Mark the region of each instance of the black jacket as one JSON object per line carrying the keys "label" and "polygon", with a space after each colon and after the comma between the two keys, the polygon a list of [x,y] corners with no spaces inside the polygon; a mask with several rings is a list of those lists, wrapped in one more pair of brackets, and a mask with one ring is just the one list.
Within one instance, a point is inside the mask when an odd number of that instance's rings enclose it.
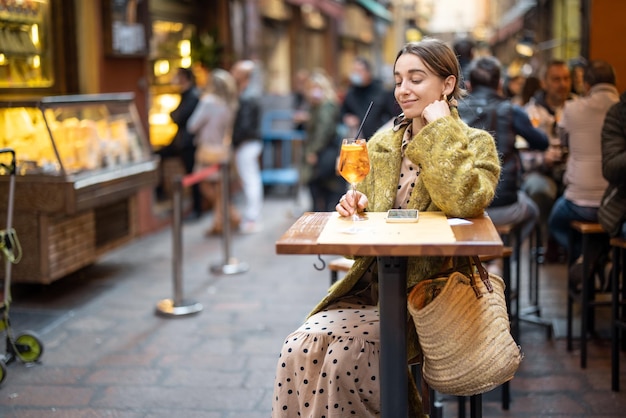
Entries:
{"label": "black jacket", "polygon": [[173,121],[178,127],[177,133],[173,141],[177,148],[190,148],[194,146],[193,135],[186,129],[187,122],[198,104],[200,96],[200,92],[197,87],[191,87],[191,88],[182,93],[180,102],[176,109],[171,112],[170,116]]}
{"label": "black jacket", "polygon": [[468,125],[489,131],[494,137],[501,160],[501,175],[491,207],[496,207],[510,205],[517,202],[517,193],[520,187],[522,166],[516,144],[516,135],[521,136],[526,139],[531,149],[544,150],[549,146],[549,140],[545,133],[533,127],[526,113],[521,107],[512,104],[509,100],[499,96],[495,90],[484,86],[475,86],[469,96],[459,104],[459,115]]}
{"label": "black jacket", "polygon": [[245,97],[241,96],[239,100],[239,107],[235,117],[232,138],[232,145],[235,149],[244,142],[251,140],[260,140],[261,136],[260,129],[261,109],[259,101],[256,97],[251,96]]}
{"label": "black jacket", "polygon": [[602,163],[603,177],[612,185],[617,186],[620,190],[622,196],[626,196],[626,91],[620,96],[620,101],[612,106],[607,113],[603,125],[601,138],[602,150]]}
{"label": "black jacket", "polygon": [[371,102],[375,102],[363,126],[361,137],[369,140],[374,133],[387,121],[381,122],[381,117],[380,113],[385,109],[381,102],[381,98],[384,93],[382,86],[379,80],[373,80],[368,86],[352,86],[348,91],[342,103],[340,114],[341,120],[347,114],[352,114],[357,116],[362,121]]}

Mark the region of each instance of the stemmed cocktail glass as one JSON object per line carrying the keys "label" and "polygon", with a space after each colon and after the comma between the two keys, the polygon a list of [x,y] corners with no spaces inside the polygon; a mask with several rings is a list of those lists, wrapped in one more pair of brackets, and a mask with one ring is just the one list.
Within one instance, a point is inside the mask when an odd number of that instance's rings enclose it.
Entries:
{"label": "stemmed cocktail glass", "polygon": [[[356,206],[356,185],[362,181],[370,171],[370,163],[368,155],[367,145],[365,139],[348,138],[343,139],[339,159],[339,172],[345,180],[351,184],[354,197]],[[368,219],[362,214],[358,213],[358,208],[355,208],[355,212],[352,216],[352,221],[358,221]]]}

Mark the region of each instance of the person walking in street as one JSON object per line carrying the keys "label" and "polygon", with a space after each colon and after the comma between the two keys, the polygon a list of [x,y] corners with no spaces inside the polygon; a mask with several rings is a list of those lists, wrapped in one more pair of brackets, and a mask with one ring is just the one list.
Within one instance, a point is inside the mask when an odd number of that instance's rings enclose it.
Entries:
{"label": "person walking in street", "polygon": [[462,78],[459,83],[463,89],[471,90],[469,79],[469,68],[472,61],[473,61],[476,47],[476,43],[472,37],[463,37],[456,38],[453,44],[453,49],[461,66]]}
{"label": "person walking in street", "polygon": [[[193,135],[187,129],[187,122],[197,105],[201,94],[195,83],[195,77],[192,71],[188,68],[178,68],[176,74],[173,79],[173,83],[179,87],[180,91],[180,100],[179,104],[170,114],[171,119],[178,127],[176,135],[170,144],[156,151],[156,154],[161,157],[162,161],[169,158],[180,158],[183,164],[186,174],[192,173],[194,169],[196,148]],[[202,203],[202,197],[199,186],[196,184],[192,186],[192,199],[193,205],[191,214],[186,218],[190,220],[200,219],[203,210]],[[163,183],[164,179],[161,179],[160,184],[157,188],[157,194],[161,193]]]}
{"label": "person walking in street", "polygon": [[549,219],[549,228],[556,241],[568,251],[571,259],[576,259],[581,253],[581,236],[575,233],[574,248],[570,248],[569,241],[571,230],[570,223],[575,220],[593,222],[597,222],[597,212],[603,194],[608,184],[602,175],[602,156],[601,135],[605,117],[610,107],[619,101],[619,93],[615,85],[616,81],[613,67],[607,61],[597,60],[592,62],[585,68],[583,77],[585,96],[576,100],[565,104],[559,126],[561,141],[568,147],[568,157],[564,178],[565,190],[563,195],[559,197],[552,209]]}
{"label": "person walking in street", "polygon": [[375,133],[377,129],[385,123],[387,119],[383,120],[383,117],[377,114],[379,109],[383,109],[382,103],[378,103],[380,98],[384,91],[380,80],[374,78],[372,66],[368,60],[362,57],[358,57],[354,60],[350,77],[350,86],[343,100],[341,107],[341,121],[348,130],[346,137],[355,136],[371,102],[375,102],[372,106],[372,110],[370,114],[363,125],[361,137],[367,140]]}
{"label": "person walking in street", "polygon": [[336,173],[336,160],[340,152],[341,138],[338,138],[337,127],[339,120],[339,106],[337,96],[330,80],[320,69],[312,71],[306,85],[306,95],[309,106],[309,117],[306,123],[306,140],[304,146],[304,164],[302,168],[302,183],[308,185],[311,195],[313,211],[333,211],[336,203],[345,190],[346,183]]}
{"label": "person walking in street", "polygon": [[[196,153],[195,170],[200,170],[209,166],[228,162],[231,158],[231,137],[235,113],[238,105],[237,89],[235,81],[228,71],[221,69],[215,69],[210,72],[210,77],[205,88],[205,93],[187,123],[187,128],[189,132],[195,135]],[[207,231],[207,235],[221,234],[223,229],[223,206],[220,176],[216,175],[200,183],[200,187],[205,199],[213,202],[213,226]],[[232,202],[229,202],[229,220],[235,230],[239,227],[240,216]]]}
{"label": "person walking in street", "polygon": [[[341,216],[348,217],[356,211],[383,212],[393,208],[409,208],[424,211],[442,211],[452,217],[472,217],[481,215],[493,199],[500,172],[500,164],[493,137],[485,131],[468,127],[459,117],[455,105],[464,92],[458,85],[461,78],[459,64],[451,48],[440,40],[426,39],[420,42],[406,44],[398,54],[394,65],[395,97],[403,112],[393,127],[377,133],[368,143],[368,152],[372,168],[355,193],[351,190],[342,196],[335,208]],[[379,380],[380,337],[378,305],[378,270],[376,256],[358,256],[349,272],[331,288],[326,296],[314,309],[304,324],[285,339],[277,366],[272,407],[272,418],[337,416],[378,417],[380,413]],[[407,269],[407,292],[416,284],[454,265],[468,274],[471,268],[466,257],[409,257]],[[419,352],[415,326],[407,324],[408,358],[413,359]],[[410,417],[423,417],[418,392],[411,390]]]}
{"label": "person walking in street", "polygon": [[[502,170],[495,197],[488,209],[489,216],[496,226],[510,224],[521,227],[521,236],[522,242],[530,235],[539,218],[539,209],[536,204],[525,192],[520,189],[522,173],[521,161],[516,146],[516,139],[518,135],[525,139],[530,149],[542,151],[548,148],[549,143],[547,135],[542,131],[533,127],[525,111],[519,106],[501,96],[498,92],[501,82],[501,64],[494,56],[486,56],[474,60],[470,67],[469,78],[472,88],[470,95],[459,104],[459,115],[470,126],[490,131],[494,136],[502,164]],[[501,267],[498,260],[491,263],[488,269],[496,274],[501,274]]]}
{"label": "person walking in street", "polygon": [[259,158],[261,154],[263,145],[261,140],[260,127],[261,114],[260,99],[261,88],[253,82],[256,70],[258,71],[257,64],[251,60],[243,60],[235,63],[231,71],[237,85],[239,96],[238,110],[235,117],[232,136],[232,142],[235,152],[236,167],[241,184],[245,201],[239,231],[243,233],[253,233],[259,231],[262,206],[264,197]]}

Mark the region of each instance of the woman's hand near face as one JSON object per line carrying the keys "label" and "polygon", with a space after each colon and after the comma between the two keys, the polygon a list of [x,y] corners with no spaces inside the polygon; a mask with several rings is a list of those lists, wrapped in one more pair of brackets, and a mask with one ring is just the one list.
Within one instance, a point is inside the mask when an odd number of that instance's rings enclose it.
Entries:
{"label": "woman's hand near face", "polygon": [[346,192],[341,198],[339,202],[336,206],[336,209],[340,216],[346,217],[350,216],[358,212],[363,212],[368,205],[368,201],[367,197],[362,193],[357,191],[354,195],[352,190]]}
{"label": "woman's hand near face", "polygon": [[422,113],[422,117],[425,124],[432,122],[440,118],[442,118],[451,114],[449,105],[447,101],[441,100],[437,100],[430,104],[425,107]]}

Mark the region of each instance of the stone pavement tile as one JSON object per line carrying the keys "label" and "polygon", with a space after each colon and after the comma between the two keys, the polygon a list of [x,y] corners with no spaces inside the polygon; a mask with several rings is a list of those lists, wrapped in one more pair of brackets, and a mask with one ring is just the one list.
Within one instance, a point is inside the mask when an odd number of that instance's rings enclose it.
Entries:
{"label": "stone pavement tile", "polygon": [[207,413],[228,410],[250,411],[256,406],[261,398],[262,390],[258,389],[231,388],[183,387],[141,386],[118,386],[107,388],[102,395],[91,404],[95,407],[102,407],[124,409],[140,408],[148,414],[163,408],[183,410],[187,408],[206,411]]}
{"label": "stone pavement tile", "polygon": [[0,399],[0,410],[16,406],[30,406],[56,408],[65,407],[84,407],[88,406],[95,394],[96,388],[82,386],[78,387],[66,385],[55,385],[30,385],[26,386],[20,385],[14,385],[8,390],[3,389]]}
{"label": "stone pavement tile", "polygon": [[91,385],[102,386],[109,384],[140,385],[152,385],[160,381],[163,375],[163,370],[151,369],[139,366],[126,366],[124,367],[114,367],[103,369],[99,368],[85,378],[84,382]]}
{"label": "stone pavement tile", "polygon": [[[86,367],[55,367],[49,366],[44,363],[26,366],[19,363],[13,363],[8,366],[7,379],[10,378],[12,383],[25,386],[34,385],[46,386],[47,385],[69,385],[84,379],[90,374],[90,369]],[[0,396],[5,393],[5,389],[0,389]]]}

